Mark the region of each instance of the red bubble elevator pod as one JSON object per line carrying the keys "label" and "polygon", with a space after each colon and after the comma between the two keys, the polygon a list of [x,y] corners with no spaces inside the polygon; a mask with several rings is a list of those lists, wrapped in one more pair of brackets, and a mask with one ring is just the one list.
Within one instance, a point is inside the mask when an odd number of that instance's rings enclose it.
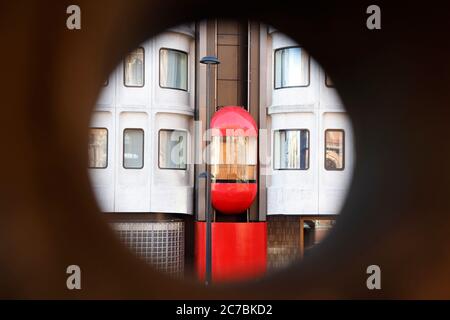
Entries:
{"label": "red bubble elevator pod", "polygon": [[[245,215],[256,197],[257,193],[257,155],[258,127],[251,115],[243,107],[227,106],[216,112],[211,119],[210,167],[211,179],[211,203],[216,213],[215,217],[222,215]],[[267,227],[266,222],[212,222],[212,280],[216,282],[248,279],[261,276],[266,272],[267,256]],[[195,256],[196,270],[200,280],[205,278],[205,257],[206,249],[205,222],[197,221],[195,228],[196,241],[195,246]]]}

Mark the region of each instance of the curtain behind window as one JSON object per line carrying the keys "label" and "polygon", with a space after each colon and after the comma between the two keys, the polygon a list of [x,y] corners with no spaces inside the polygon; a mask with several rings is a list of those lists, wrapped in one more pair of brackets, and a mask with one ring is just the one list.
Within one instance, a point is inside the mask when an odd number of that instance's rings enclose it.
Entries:
{"label": "curtain behind window", "polygon": [[160,54],[160,83],[161,87],[172,88],[176,89],[187,90],[188,67],[187,62],[187,54],[183,52],[167,49],[161,49]]}

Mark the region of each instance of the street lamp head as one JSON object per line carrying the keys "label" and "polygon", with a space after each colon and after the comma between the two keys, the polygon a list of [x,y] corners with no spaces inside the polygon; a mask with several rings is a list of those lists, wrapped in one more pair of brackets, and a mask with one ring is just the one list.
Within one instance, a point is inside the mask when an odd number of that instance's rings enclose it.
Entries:
{"label": "street lamp head", "polygon": [[220,64],[220,62],[217,57],[213,56],[204,56],[200,61],[201,64],[210,64],[215,65]]}

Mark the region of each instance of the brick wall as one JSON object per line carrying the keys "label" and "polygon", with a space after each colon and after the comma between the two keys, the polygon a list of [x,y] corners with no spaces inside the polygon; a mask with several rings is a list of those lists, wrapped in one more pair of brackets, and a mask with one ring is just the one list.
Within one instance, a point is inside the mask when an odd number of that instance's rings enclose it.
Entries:
{"label": "brick wall", "polygon": [[268,272],[281,268],[288,265],[296,259],[299,258],[300,250],[300,218],[297,216],[267,216],[268,239],[267,256],[268,263],[267,268]]}

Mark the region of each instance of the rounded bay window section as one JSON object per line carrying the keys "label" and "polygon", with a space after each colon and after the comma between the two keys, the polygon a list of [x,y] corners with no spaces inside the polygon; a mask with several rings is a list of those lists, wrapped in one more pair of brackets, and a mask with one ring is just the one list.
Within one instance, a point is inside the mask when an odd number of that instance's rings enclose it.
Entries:
{"label": "rounded bay window section", "polygon": [[194,125],[195,79],[195,23],[173,27],[138,45],[122,58],[112,73],[106,78],[91,119],[88,152],[89,158],[89,172],[93,188],[101,210],[105,212],[133,213],[137,212],[178,214],[192,214],[194,181],[192,135]]}
{"label": "rounded bay window section", "polygon": [[167,30],[153,39],[153,58],[154,63],[152,100],[151,107],[153,132],[151,189],[150,196],[150,208],[152,212],[176,213],[193,214],[194,180],[194,170],[193,161],[194,157],[193,144],[195,89],[195,24],[185,24]]}
{"label": "rounded bay window section", "polygon": [[267,31],[268,46],[267,51],[267,70],[271,71],[267,78],[267,87],[272,88],[268,98],[268,113],[270,120],[270,147],[272,163],[270,176],[267,180],[267,215],[283,215],[314,216],[338,214],[344,201],[352,175],[354,158],[352,125],[343,105],[330,77],[308,53],[303,46],[270,26]]}
{"label": "rounded bay window section", "polygon": [[[123,57],[113,72],[106,78],[91,119],[88,149],[88,164],[91,181],[100,209],[105,212],[118,214],[106,216],[123,243],[137,255],[158,269],[176,277],[183,277],[185,244],[184,237],[185,222],[181,219],[174,219],[172,214],[193,214],[192,205],[194,182],[191,144],[194,115],[194,82],[195,32],[194,24],[187,24],[172,28],[142,43]],[[134,213],[147,213],[140,216]]]}

